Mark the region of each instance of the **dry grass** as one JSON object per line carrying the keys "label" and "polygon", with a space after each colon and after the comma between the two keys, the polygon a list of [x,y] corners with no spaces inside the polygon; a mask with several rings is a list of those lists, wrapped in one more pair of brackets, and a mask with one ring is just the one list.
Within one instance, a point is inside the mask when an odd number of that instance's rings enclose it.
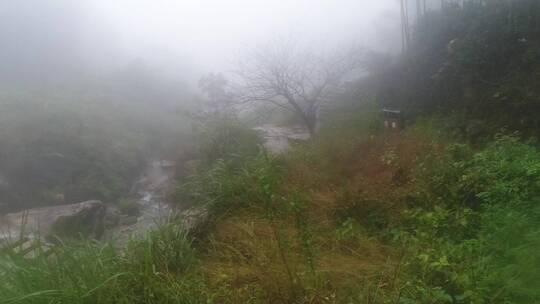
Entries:
{"label": "dry grass", "polygon": [[[356,228],[344,235],[339,233],[344,220],[341,215],[348,212],[353,217],[352,204],[360,202],[360,212],[367,212],[361,204],[368,202],[382,206],[376,210],[390,221],[398,219],[407,197],[413,189],[411,177],[420,155],[430,148],[429,142],[421,137],[389,136],[348,141],[343,144],[333,143],[333,150],[326,147],[309,147],[309,151],[300,151],[285,160],[288,174],[281,187],[284,197],[289,192],[300,189],[308,193],[310,198],[304,216],[309,223],[310,245],[314,254],[314,262],[310,264],[303,247],[301,232],[290,214],[268,220],[263,211],[252,207],[248,210],[238,210],[218,220],[212,232],[202,247],[206,249],[202,262],[202,271],[211,284],[217,286],[229,286],[231,293],[228,297],[239,303],[262,297],[272,303],[339,303],[351,298],[350,289],[369,293],[381,289],[398,290],[396,280],[401,258],[400,250],[388,246],[376,236],[365,230]],[[353,194],[353,200],[348,200],[342,195],[345,188]],[[338,155],[330,150],[341,151]],[[327,155],[332,154],[330,162]]]}
{"label": "dry grass", "polygon": [[[359,242],[350,242],[338,240],[330,236],[333,232],[329,224],[316,228],[313,244],[316,253],[314,269],[311,269],[299,243],[298,229],[287,220],[278,220],[273,224],[267,219],[257,219],[257,215],[232,216],[219,221],[206,246],[209,250],[202,260],[202,272],[216,286],[229,286],[233,293],[235,299],[245,301],[261,293],[265,299],[271,299],[272,303],[288,303],[293,299],[299,302],[321,303],[326,302],[315,300],[327,298],[333,294],[335,299],[344,298],[338,291],[351,284],[357,284],[391,270],[394,252],[376,240],[365,237]],[[285,247],[281,253],[279,241]],[[290,280],[289,271],[293,274],[293,281]]]}

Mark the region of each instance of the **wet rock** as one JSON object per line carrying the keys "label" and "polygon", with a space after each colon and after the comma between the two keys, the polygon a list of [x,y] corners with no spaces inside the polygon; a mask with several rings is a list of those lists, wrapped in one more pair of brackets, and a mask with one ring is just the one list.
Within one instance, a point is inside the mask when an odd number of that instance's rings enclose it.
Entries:
{"label": "wet rock", "polygon": [[264,139],[264,147],[271,153],[279,154],[284,152],[290,148],[291,142],[296,142],[308,140],[310,138],[310,134],[306,129],[299,126],[293,127],[280,127],[268,124],[258,127],[254,129],[259,132]]}
{"label": "wet rock", "polygon": [[80,237],[85,237],[100,238],[104,232],[104,219],[106,208],[100,201],[89,201],[78,204],[75,209],[72,209],[73,213],[58,216],[51,225],[50,235],[54,236],[74,238]]}
{"label": "wet rock", "polygon": [[138,222],[138,218],[135,216],[121,216],[120,219],[119,224],[122,225],[133,225],[137,223]]}
{"label": "wet rock", "polygon": [[0,218],[0,238],[19,238],[21,234],[35,237],[39,236],[47,239],[51,239],[57,236],[63,238],[82,237],[100,238],[105,230],[104,220],[106,212],[106,206],[100,201],[93,200],[83,202],[76,204],[31,209],[21,212],[8,214]]}
{"label": "wet rock", "polygon": [[120,211],[116,208],[112,207],[108,207],[104,218],[104,223],[105,229],[110,229],[115,227],[119,225],[121,216]]}

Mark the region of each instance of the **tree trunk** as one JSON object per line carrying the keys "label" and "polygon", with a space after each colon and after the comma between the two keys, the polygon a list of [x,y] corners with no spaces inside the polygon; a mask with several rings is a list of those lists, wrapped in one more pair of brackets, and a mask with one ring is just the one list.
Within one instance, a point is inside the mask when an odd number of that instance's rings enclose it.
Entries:
{"label": "tree trunk", "polygon": [[315,135],[317,126],[317,119],[315,116],[309,115],[304,115],[304,121],[309,132],[311,136]]}
{"label": "tree trunk", "polygon": [[295,113],[300,116],[312,137],[315,134],[317,121],[317,114],[318,110],[316,106],[312,104],[305,110],[301,107],[297,101],[289,94],[284,94],[283,97],[287,99],[288,103],[293,107]]}

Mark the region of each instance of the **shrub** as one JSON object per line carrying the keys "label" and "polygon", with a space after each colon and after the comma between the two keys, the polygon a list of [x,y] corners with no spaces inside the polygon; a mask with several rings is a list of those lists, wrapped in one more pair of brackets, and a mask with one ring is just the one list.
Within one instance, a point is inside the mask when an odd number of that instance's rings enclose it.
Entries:
{"label": "shrub", "polygon": [[117,204],[119,211],[123,214],[130,216],[139,216],[140,214],[140,205],[133,199],[125,198],[123,198],[119,200]]}
{"label": "shrub", "polygon": [[[409,275],[416,278],[409,292],[422,301],[433,301],[467,303],[531,303],[539,301],[540,295],[537,291],[540,286],[537,274],[529,269],[538,269],[540,265],[535,252],[539,246],[535,238],[540,230],[540,153],[534,146],[520,141],[517,137],[500,135],[479,152],[473,153],[464,145],[452,145],[441,155],[435,156],[438,160],[428,165],[424,162],[424,174],[430,172],[419,185],[423,187],[417,200],[422,203],[407,211],[408,222],[401,228],[394,231],[394,236],[410,249]],[[435,171],[427,170],[431,165]]]}
{"label": "shrub", "polygon": [[349,222],[352,220],[359,223],[363,227],[372,231],[381,231],[387,226],[391,218],[391,213],[388,209],[392,205],[385,202],[367,199],[360,193],[354,193],[346,186],[339,194],[335,201],[340,208],[336,211],[336,216],[340,221]]}
{"label": "shrub", "polygon": [[191,239],[182,228],[174,224],[168,224],[141,239],[130,241],[126,252],[119,252],[111,245],[92,242],[80,243],[69,242],[58,245],[51,256],[38,256],[34,258],[26,258],[16,255],[0,254],[0,272],[2,279],[0,286],[0,295],[3,303],[13,304],[18,303],[30,304],[49,303],[60,303],[65,304],[82,303],[212,303],[212,297],[219,291],[212,291],[205,286],[202,279],[191,271],[197,260],[195,252],[191,246]]}
{"label": "shrub", "polygon": [[277,186],[280,179],[280,169],[276,160],[269,157],[265,153],[261,153],[254,157],[243,159],[243,165],[237,168],[235,164],[229,163],[224,160],[218,160],[207,170],[193,176],[184,184],[178,190],[184,199],[197,205],[206,206],[212,212],[221,213],[235,207],[262,206],[266,203],[265,199],[265,195],[269,195]]}
{"label": "shrub", "polygon": [[199,136],[199,141],[198,150],[203,163],[207,166],[211,166],[215,161],[220,159],[237,166],[248,157],[255,156],[259,152],[262,141],[256,131],[243,125],[238,121],[227,119],[223,119],[209,122],[203,126]]}

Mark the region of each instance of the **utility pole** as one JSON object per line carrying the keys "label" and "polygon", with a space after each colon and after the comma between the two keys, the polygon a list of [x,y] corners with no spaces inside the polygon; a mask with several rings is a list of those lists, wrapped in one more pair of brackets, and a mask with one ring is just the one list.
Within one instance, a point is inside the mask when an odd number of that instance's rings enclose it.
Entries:
{"label": "utility pole", "polygon": [[400,0],[401,21],[402,41],[402,51],[404,52],[408,49],[410,40],[409,24],[408,11],[408,1],[406,0]]}
{"label": "utility pole", "polygon": [[421,3],[422,0],[416,0],[416,23],[418,24],[420,20],[422,14],[422,10]]}

